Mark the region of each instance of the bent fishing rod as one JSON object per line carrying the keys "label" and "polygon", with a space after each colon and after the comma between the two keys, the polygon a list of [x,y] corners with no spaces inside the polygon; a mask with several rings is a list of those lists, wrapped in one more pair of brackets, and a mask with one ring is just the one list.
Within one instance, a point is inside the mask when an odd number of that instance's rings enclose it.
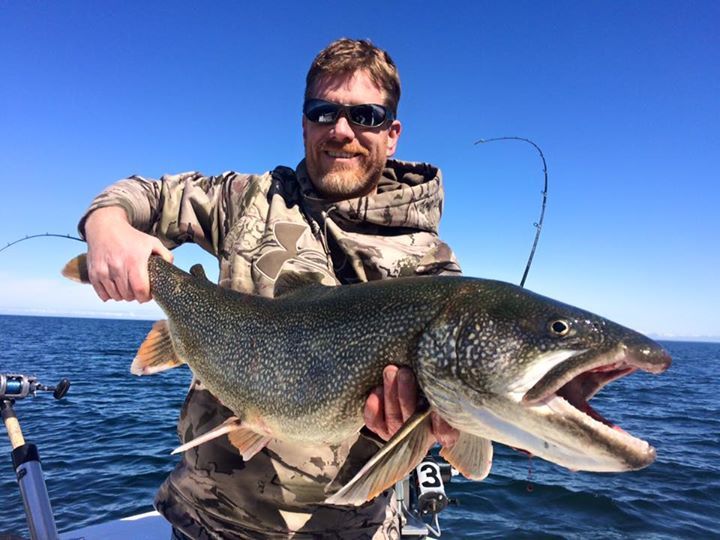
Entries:
{"label": "bent fishing rod", "polygon": [[30,235],[27,235],[21,238],[15,240],[6,244],[4,247],[0,248],[0,252],[1,252],[16,244],[35,238],[44,237],[52,237],[61,238],[80,241],[80,242],[84,242],[84,240],[78,237],[68,234],[49,233],[44,233]]}
{"label": "bent fishing rod", "polygon": [[527,138],[515,136],[505,136],[486,139],[480,139],[474,143],[475,145],[498,141],[515,140],[525,142],[533,146],[539,154],[542,161],[544,176],[544,185],[542,193],[542,205],[539,220],[532,225],[536,228],[536,233],[527,263],[519,286],[523,288],[525,283],[537,246],[542,229],[547,201],[548,189],[548,174],[546,161],[543,153],[540,147],[534,142]]}

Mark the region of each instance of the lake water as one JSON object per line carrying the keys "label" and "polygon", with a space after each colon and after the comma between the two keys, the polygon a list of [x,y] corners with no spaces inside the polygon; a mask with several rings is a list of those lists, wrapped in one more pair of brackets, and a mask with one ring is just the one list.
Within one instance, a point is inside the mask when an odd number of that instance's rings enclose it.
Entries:
{"label": "lake water", "polygon": [[[619,474],[574,473],[539,459],[532,459],[496,443],[493,470],[484,482],[471,482],[456,476],[446,488],[448,495],[459,502],[441,513],[442,538],[720,538],[720,343],[663,342],[675,361],[669,371],[659,377],[639,373],[608,385],[593,401],[593,406],[628,431],[649,441],[659,451],[656,463],[641,471]],[[177,460],[168,454],[177,444],[175,423],[191,376],[185,367],[150,377],[137,378],[129,374],[130,361],[153,323],[142,321],[0,316],[0,373],[31,373],[50,386],[65,376],[73,382],[67,398],[56,402],[48,393],[15,404],[25,437],[38,445],[59,530],[65,531],[149,510],[155,491]],[[11,445],[0,427],[0,494],[0,533],[10,531],[27,535],[24,513],[9,455]]]}

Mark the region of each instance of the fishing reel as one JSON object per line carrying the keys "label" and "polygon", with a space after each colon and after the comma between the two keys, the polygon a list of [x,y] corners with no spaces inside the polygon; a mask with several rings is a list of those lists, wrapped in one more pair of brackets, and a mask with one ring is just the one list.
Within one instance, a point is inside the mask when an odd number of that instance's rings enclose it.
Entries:
{"label": "fishing reel", "polygon": [[17,400],[25,398],[29,396],[34,397],[38,391],[47,392],[53,392],[54,399],[60,399],[64,397],[69,389],[70,385],[70,381],[65,378],[61,379],[56,386],[49,386],[39,383],[36,377],[19,374],[4,374],[0,373],[0,400]]}
{"label": "fishing reel", "polygon": [[11,456],[23,501],[29,529],[32,540],[55,540],[59,538],[36,445],[25,441],[14,407],[15,401],[29,396],[34,398],[37,392],[52,392],[55,399],[60,399],[65,396],[70,386],[70,380],[62,378],[56,386],[49,386],[39,383],[36,377],[19,374],[0,374],[0,415],[5,426],[12,448]]}

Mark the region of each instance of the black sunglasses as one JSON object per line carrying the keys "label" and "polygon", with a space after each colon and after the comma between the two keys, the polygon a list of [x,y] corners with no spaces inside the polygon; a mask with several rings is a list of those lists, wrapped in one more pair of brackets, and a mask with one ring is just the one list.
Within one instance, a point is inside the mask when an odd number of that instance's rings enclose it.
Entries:
{"label": "black sunglasses", "polygon": [[343,105],[318,99],[309,99],[304,102],[303,112],[307,119],[314,123],[330,125],[335,123],[341,114],[345,114],[346,118],[353,124],[363,127],[374,128],[382,126],[385,122],[392,122],[395,118],[394,113],[384,106],[376,104]]}

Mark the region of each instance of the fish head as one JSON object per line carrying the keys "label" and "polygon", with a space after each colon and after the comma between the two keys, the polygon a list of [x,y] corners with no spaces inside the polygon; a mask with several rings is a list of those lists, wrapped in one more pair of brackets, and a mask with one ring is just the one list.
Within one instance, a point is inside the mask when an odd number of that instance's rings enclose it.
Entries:
{"label": "fish head", "polygon": [[421,341],[418,368],[418,378],[430,402],[450,424],[461,430],[523,450],[573,470],[615,472],[643,468],[655,460],[655,450],[646,442],[630,435],[596,412],[587,401],[607,384],[638,370],[659,374],[670,366],[671,358],[656,342],[636,332],[597,315],[542,296],[510,284],[492,281],[469,286],[433,324]]}

